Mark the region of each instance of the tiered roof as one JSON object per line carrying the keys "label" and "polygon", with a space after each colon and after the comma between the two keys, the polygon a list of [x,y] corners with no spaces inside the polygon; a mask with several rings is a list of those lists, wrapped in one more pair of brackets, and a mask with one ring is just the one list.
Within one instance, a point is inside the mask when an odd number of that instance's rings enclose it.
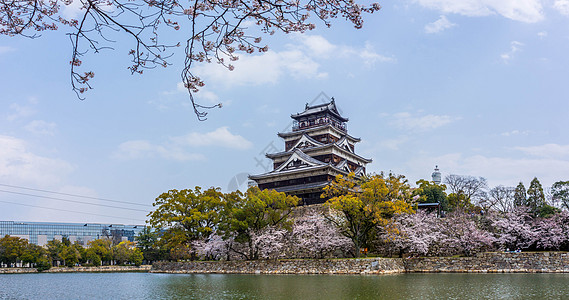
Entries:
{"label": "tiered roof", "polygon": [[313,115],[327,112],[333,116],[341,120],[339,121],[346,122],[350,120],[341,116],[335,104],[335,101],[332,97],[332,101],[328,103],[311,106],[307,103],[303,112],[291,115],[291,119],[292,118],[296,120]]}
{"label": "tiered roof", "polygon": [[333,99],[328,103],[311,106],[307,104],[303,112],[290,115],[296,121],[291,132],[278,133],[279,137],[283,138],[287,144],[287,150],[275,153],[265,154],[268,158],[272,159],[275,167],[273,171],[257,175],[250,175],[249,178],[256,181],[261,188],[273,188],[279,191],[302,196],[304,203],[319,203],[318,193],[338,174],[346,175],[352,171],[358,176],[365,176],[365,165],[373,161],[355,154],[354,144],[361,140],[349,135],[345,123],[348,119],[341,116]]}

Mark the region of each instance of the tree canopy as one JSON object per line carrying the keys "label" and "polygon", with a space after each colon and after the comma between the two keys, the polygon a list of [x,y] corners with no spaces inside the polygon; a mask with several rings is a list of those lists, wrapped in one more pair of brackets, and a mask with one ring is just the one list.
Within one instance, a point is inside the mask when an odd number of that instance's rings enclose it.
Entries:
{"label": "tree canopy", "polygon": [[413,191],[413,194],[419,196],[418,203],[439,203],[442,211],[449,211],[449,205],[446,192],[445,194],[446,185],[442,184],[437,184],[431,181],[420,179],[422,180],[417,181],[418,188]]}
{"label": "tree canopy", "polygon": [[247,190],[243,197],[230,197],[231,201],[226,201],[225,205],[225,209],[220,227],[220,231],[226,238],[233,237],[236,242],[245,243],[248,245],[249,253],[239,253],[248,259],[257,259],[259,250],[255,237],[259,235],[264,228],[271,227],[281,227],[289,229],[292,224],[292,220],[288,217],[292,214],[292,208],[298,204],[299,198],[294,196],[290,196],[271,189],[260,190],[258,187],[252,187]]}
{"label": "tree canopy", "polygon": [[164,233],[167,238],[161,240],[166,243],[166,248],[171,248],[175,245],[181,245],[188,246],[192,241],[208,237],[213,231],[215,226],[219,221],[223,194],[217,188],[212,188],[202,191],[200,187],[195,187],[194,190],[189,189],[179,190],[171,190],[158,196],[153,204],[157,208],[147,216],[150,216],[149,224],[156,228],[164,229]]}
{"label": "tree canopy", "polygon": [[[226,1],[200,0],[187,2],[175,0],[130,1],[126,0],[76,0],[77,16],[71,18],[62,11],[71,5],[74,0],[36,0],[32,1],[0,1],[0,35],[36,37],[43,31],[64,28],[71,41],[70,75],[72,88],[82,100],[86,91],[92,88],[90,82],[94,75],[92,71],[82,71],[84,55],[114,48],[112,37],[118,33],[125,36],[125,42],[131,50],[127,52],[132,62],[128,69],[134,74],[142,74],[144,70],[159,67],[166,67],[172,63],[171,59],[178,48],[184,49],[184,62],[181,77],[198,119],[203,120],[207,114],[204,110],[222,105],[204,106],[194,101],[193,94],[206,84],[192,69],[193,64],[215,62],[233,71],[232,62],[238,60],[238,53],[251,54],[255,52],[266,52],[269,46],[262,44],[262,34],[304,32],[315,28],[315,21],[320,20],[329,27],[332,19],[342,18],[350,22],[358,29],[363,25],[362,13],[374,13],[381,8],[377,2],[369,6],[364,6],[352,0],[335,0],[331,1],[313,0]],[[169,32],[179,32],[173,38]]]}
{"label": "tree canopy", "polygon": [[387,175],[381,174],[362,178],[358,181],[352,172],[347,177],[337,176],[330,186],[325,187],[323,197],[331,198],[325,204],[341,213],[340,218],[331,218],[332,222],[340,228],[342,234],[351,239],[354,245],[357,257],[361,248],[369,247],[378,230],[388,224],[391,218],[397,214],[414,211],[411,205],[412,198],[409,186],[404,176],[391,173]]}
{"label": "tree canopy", "polygon": [[[261,190],[256,187],[250,187],[244,195],[240,192],[222,193],[217,187],[202,191],[200,187],[195,187],[194,190],[171,190],[160,195],[153,204],[157,208],[148,215],[150,225],[156,227],[161,232],[161,236],[156,238],[156,244],[161,249],[169,252],[171,257],[177,259],[183,259],[194,258],[195,254],[194,243],[200,241],[208,241],[213,233],[221,236],[225,239],[232,239],[239,243],[244,243],[249,247],[247,252],[238,251],[247,259],[258,259],[258,247],[256,238],[262,230],[268,227],[279,227],[288,228],[292,222],[288,218],[292,211],[292,208],[298,204],[299,198],[272,190]],[[153,239],[152,233],[147,232],[140,238],[145,243]],[[147,248],[146,253],[152,252]]]}
{"label": "tree canopy", "polygon": [[560,201],[565,208],[569,210],[569,181],[558,181],[553,184],[552,189],[552,195],[555,201]]}

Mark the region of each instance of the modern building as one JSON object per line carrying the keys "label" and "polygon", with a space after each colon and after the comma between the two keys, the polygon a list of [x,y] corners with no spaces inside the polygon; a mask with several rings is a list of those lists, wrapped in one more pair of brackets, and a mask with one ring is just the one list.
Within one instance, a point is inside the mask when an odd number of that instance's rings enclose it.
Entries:
{"label": "modern building", "polygon": [[99,224],[85,223],[61,223],[31,222],[0,221],[0,237],[8,235],[27,239],[31,243],[43,246],[53,239],[61,240],[64,236],[72,242],[77,242],[86,246],[89,241],[101,238],[108,238],[117,241],[134,241],[134,237],[140,233],[144,229],[144,225]]}
{"label": "modern building", "polygon": [[366,175],[366,165],[373,160],[359,156],[355,151],[355,144],[361,140],[348,134],[346,123],[348,119],[340,115],[333,98],[331,102],[313,106],[306,104],[304,111],[290,116],[294,120],[291,132],[278,133],[278,136],[284,140],[285,151],[265,155],[273,161],[274,171],[258,175],[250,175],[249,178],[257,183],[260,189],[272,189],[299,197],[304,205],[322,203],[327,200],[320,198],[323,188],[327,185],[338,175],[347,175],[353,171],[357,177]]}

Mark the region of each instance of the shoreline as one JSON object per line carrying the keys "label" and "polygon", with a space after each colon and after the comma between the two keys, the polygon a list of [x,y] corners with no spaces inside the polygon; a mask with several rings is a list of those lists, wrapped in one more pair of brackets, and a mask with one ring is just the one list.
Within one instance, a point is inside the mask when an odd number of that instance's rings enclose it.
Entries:
{"label": "shoreline", "polygon": [[178,262],[155,262],[149,273],[194,274],[352,274],[369,275],[416,273],[569,273],[569,252],[524,252],[518,253],[486,252],[473,257],[431,257],[409,258],[380,258],[320,259],[263,260],[251,261],[200,261]]}
{"label": "shoreline", "polygon": [[326,274],[380,275],[385,274],[426,273],[569,273],[569,252],[525,252],[517,253],[487,252],[471,257],[431,257],[409,258],[356,258],[334,259],[294,259],[243,261],[199,261],[177,262],[156,262],[152,265],[144,265],[139,267],[127,266],[73,267],[75,268],[56,267],[40,272],[33,268],[0,268],[0,274],[53,273],[109,273],[132,272],[181,274]]}
{"label": "shoreline", "polygon": [[146,273],[150,271],[152,266],[150,265],[142,265],[138,267],[134,266],[110,266],[88,267],[53,267],[47,270],[40,272],[35,268],[0,268],[0,274],[18,274],[41,273],[118,273],[137,272],[141,272]]}

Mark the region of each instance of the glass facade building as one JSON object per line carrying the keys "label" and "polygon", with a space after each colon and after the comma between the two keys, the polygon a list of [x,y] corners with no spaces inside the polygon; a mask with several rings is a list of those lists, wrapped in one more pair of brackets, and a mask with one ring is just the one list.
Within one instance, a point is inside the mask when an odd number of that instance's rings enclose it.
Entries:
{"label": "glass facade building", "polygon": [[120,241],[128,240],[133,242],[136,236],[144,229],[144,225],[101,224],[85,223],[63,223],[33,222],[0,221],[0,237],[8,235],[27,239],[31,243],[42,246],[46,245],[48,241],[55,239],[60,240],[64,237],[68,238],[72,243],[77,242],[82,245],[86,245],[90,241],[101,238],[108,238]]}

